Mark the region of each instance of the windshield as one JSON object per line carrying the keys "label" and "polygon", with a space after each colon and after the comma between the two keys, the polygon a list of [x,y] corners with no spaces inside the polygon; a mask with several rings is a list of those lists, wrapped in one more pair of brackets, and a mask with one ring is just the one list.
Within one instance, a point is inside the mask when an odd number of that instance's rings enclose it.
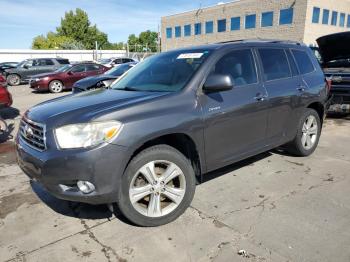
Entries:
{"label": "windshield", "polygon": [[104,74],[116,76],[120,76],[125,73],[128,69],[132,67],[134,65],[127,64],[124,64],[120,65],[109,70],[104,73]]}
{"label": "windshield", "polygon": [[67,64],[69,65],[65,65],[56,70],[55,72],[66,72],[73,67],[71,66],[73,65]]}
{"label": "windshield", "polygon": [[212,52],[209,50],[181,50],[159,54],[146,59],[129,71],[110,87],[113,89],[122,90],[145,91],[153,92],[151,91],[175,92],[184,88],[184,87],[194,74]]}

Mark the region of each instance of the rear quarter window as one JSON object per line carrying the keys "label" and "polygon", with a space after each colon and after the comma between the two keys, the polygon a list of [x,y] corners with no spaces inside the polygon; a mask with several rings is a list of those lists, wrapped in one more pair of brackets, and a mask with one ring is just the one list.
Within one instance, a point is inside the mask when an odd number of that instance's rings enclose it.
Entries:
{"label": "rear quarter window", "polygon": [[298,66],[299,70],[301,74],[306,74],[314,71],[315,69],[310,58],[306,52],[305,51],[297,50],[292,50],[293,55]]}
{"label": "rear quarter window", "polygon": [[265,81],[268,81],[280,79],[287,78],[291,76],[291,74],[288,61],[284,49],[277,49],[263,48],[265,49],[260,49],[258,50],[261,60],[263,68]]}
{"label": "rear quarter window", "polygon": [[67,59],[56,59],[58,63],[63,65],[68,64],[69,64],[69,60]]}

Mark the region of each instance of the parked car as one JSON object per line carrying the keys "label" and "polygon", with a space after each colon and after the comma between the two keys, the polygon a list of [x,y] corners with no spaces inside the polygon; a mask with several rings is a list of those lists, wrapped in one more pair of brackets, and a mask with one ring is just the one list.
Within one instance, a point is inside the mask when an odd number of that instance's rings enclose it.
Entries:
{"label": "parked car", "polygon": [[324,72],[331,82],[330,94],[331,98],[331,104],[328,112],[339,112],[350,113],[350,40],[350,32],[338,33],[324,36],[317,39],[318,47],[319,45],[318,51],[320,55],[320,61]]}
{"label": "parked car", "polygon": [[1,63],[0,64],[0,75],[2,75],[4,73],[5,69],[15,68],[18,64],[18,62],[3,62]]}
{"label": "parked car", "polygon": [[15,68],[6,69],[4,73],[7,79],[8,84],[12,86],[18,85],[22,82],[28,82],[31,76],[42,73],[52,72],[56,70],[64,65],[69,64],[69,60],[62,58],[41,58],[37,59],[27,59],[18,64]]}
{"label": "parked car", "polygon": [[4,108],[5,107],[9,107],[11,106],[13,101],[10,93],[7,88],[7,86],[6,79],[2,76],[0,74],[0,109]]}
{"label": "parked car", "polygon": [[78,93],[80,92],[98,88],[109,87],[111,83],[112,83],[122,75],[137,64],[138,63],[132,62],[128,63],[127,63],[119,65],[107,71],[103,74],[96,76],[88,77],[78,81],[73,85],[73,93]]}
{"label": "parked car", "polygon": [[126,63],[137,62],[137,61],[131,58],[110,58],[106,59],[99,59],[97,62],[107,67],[113,67],[113,66]]}
{"label": "parked car", "polygon": [[117,202],[120,210],[131,222],[143,226],[156,226],[170,222],[182,214],[190,204],[195,192],[195,186],[206,173],[282,145],[296,156],[309,156],[316,148],[320,137],[325,111],[324,105],[327,98],[327,93],[324,75],[316,59],[309,48],[302,44],[278,41],[239,41],[192,47],[166,52],[148,58],[120,78],[108,89],[98,89],[45,102],[28,110],[23,116],[16,141],[19,165],[29,177],[38,181],[51,193],[61,199],[97,204]]}
{"label": "parked car", "polygon": [[49,91],[53,93],[57,93],[67,90],[72,89],[73,84],[77,81],[86,77],[91,76],[102,74],[108,70],[108,68],[98,64],[92,63],[80,63],[82,64],[66,65],[51,73],[48,73],[35,75],[29,80],[30,88],[34,89],[38,91]]}

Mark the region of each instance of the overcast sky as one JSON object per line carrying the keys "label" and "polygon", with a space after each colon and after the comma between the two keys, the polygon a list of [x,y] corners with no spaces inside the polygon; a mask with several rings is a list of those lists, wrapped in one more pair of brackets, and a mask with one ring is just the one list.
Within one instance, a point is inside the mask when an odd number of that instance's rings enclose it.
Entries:
{"label": "overcast sky", "polygon": [[49,31],[54,31],[56,27],[60,24],[60,19],[65,12],[77,8],[81,8],[88,13],[91,23],[96,24],[100,30],[108,34],[109,41],[113,42],[126,41],[129,34],[135,33],[136,34],[148,29],[156,31],[160,22],[160,17],[167,15],[199,8],[200,4],[204,7],[216,4],[223,1],[213,0],[127,0],[122,1],[118,0],[60,0],[56,1],[28,0],[0,0],[0,48],[30,48],[34,37],[41,34],[45,34]]}

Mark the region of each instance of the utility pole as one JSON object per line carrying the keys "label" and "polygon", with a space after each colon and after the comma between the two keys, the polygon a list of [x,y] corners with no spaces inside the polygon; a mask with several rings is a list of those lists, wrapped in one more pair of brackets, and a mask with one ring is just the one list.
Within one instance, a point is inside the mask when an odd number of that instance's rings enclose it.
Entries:
{"label": "utility pole", "polygon": [[99,42],[95,41],[95,51],[94,60],[97,60],[98,48],[98,43]]}

